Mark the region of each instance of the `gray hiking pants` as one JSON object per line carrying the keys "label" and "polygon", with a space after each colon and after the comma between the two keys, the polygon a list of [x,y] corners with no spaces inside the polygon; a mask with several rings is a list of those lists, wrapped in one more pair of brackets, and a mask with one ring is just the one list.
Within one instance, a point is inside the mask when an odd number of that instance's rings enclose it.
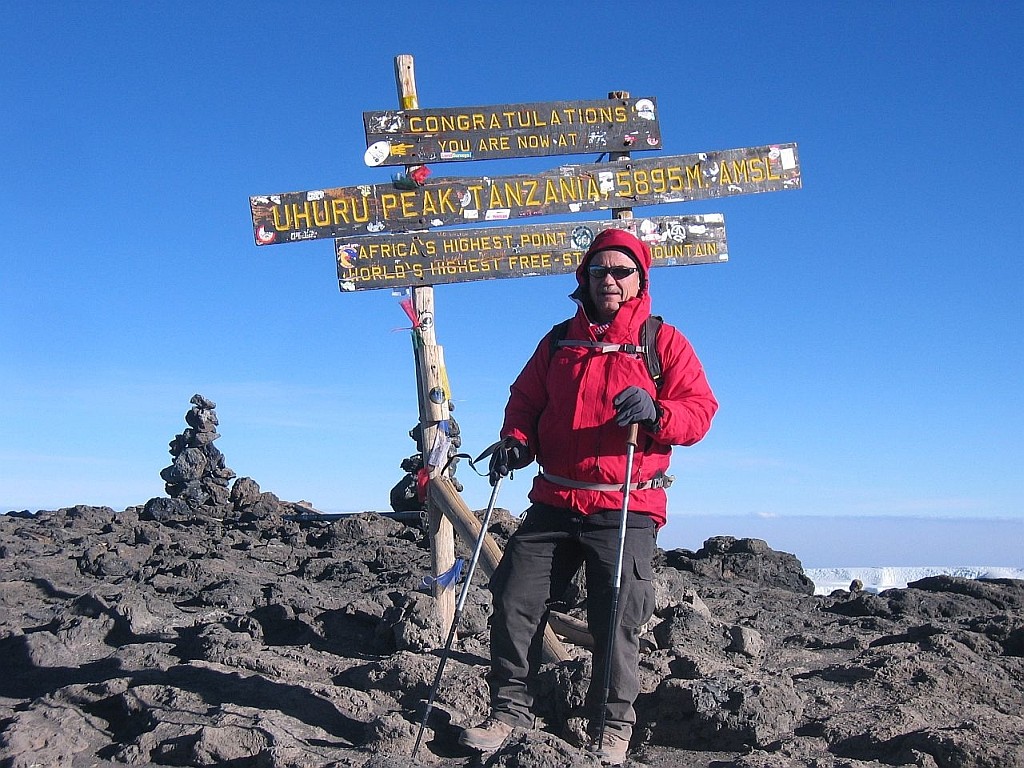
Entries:
{"label": "gray hiking pants", "polygon": [[[621,510],[604,511],[590,515],[535,503],[511,538],[491,581],[494,611],[491,621],[491,670],[489,678],[492,714],[510,725],[531,728],[533,696],[527,682],[540,666],[544,631],[549,604],[562,597],[579,567],[585,567],[588,623],[595,642],[593,672],[585,704],[592,723],[597,723],[603,689]],[[611,670],[606,723],[607,732],[629,737],[636,718],[633,705],[638,694],[639,628],[653,615],[654,605],[652,562],[655,549],[656,529],[654,521],[645,515],[628,513],[617,626]]]}

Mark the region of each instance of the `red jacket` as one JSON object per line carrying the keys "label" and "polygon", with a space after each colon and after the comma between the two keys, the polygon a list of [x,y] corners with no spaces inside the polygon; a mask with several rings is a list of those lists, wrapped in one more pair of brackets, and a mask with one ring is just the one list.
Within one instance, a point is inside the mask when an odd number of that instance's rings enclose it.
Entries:
{"label": "red jacket", "polygon": [[[607,352],[585,347],[559,347],[553,355],[546,335],[512,386],[501,434],[525,442],[531,460],[535,457],[545,473],[583,483],[622,485],[626,468],[626,442],[628,429],[615,424],[612,399],[630,385],[641,386],[653,395],[661,415],[656,433],[640,427],[631,483],[646,481],[668,471],[672,445],[693,445],[705,436],[718,405],[691,345],[677,329],[664,323],[657,334],[657,348],[663,371],[662,385],[656,388],[641,357],[623,352]],[[622,491],[572,488],[536,475],[529,497],[532,502],[574,509],[588,515],[599,510],[622,509]],[[640,328],[650,314],[650,298],[646,288],[650,255],[647,251],[636,259],[644,275],[640,295],[622,305],[601,341],[612,343],[638,343]],[[636,489],[630,492],[629,510],[651,516],[659,527],[666,521],[666,494],[663,488]],[[566,339],[596,340],[582,304],[571,322]],[[585,258],[576,274],[581,287],[573,298],[585,295]]]}

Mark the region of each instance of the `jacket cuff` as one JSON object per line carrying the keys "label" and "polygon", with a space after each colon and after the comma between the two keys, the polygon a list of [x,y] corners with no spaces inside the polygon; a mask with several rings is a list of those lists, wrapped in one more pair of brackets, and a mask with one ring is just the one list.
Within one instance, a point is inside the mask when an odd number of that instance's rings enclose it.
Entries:
{"label": "jacket cuff", "polygon": [[652,434],[656,434],[660,432],[662,427],[662,418],[664,414],[664,410],[658,402],[654,400],[654,404],[657,415],[653,421],[649,420],[641,423],[645,430]]}

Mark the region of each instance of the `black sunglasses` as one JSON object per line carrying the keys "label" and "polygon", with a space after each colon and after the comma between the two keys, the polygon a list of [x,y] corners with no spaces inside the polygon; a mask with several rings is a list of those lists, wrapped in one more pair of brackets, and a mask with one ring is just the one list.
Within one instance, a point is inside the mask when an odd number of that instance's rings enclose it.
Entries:
{"label": "black sunglasses", "polygon": [[616,280],[622,280],[637,272],[637,267],[592,265],[587,267],[587,271],[590,276],[598,280],[602,280],[609,274]]}

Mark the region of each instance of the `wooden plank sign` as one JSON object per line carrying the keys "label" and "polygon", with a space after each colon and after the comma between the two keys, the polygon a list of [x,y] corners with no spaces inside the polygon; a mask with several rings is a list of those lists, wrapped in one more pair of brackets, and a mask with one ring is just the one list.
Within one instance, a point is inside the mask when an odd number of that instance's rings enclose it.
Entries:
{"label": "wooden plank sign", "polygon": [[367,147],[364,160],[368,166],[410,165],[445,162],[571,154],[615,152],[660,149],[662,144],[655,97],[606,99],[597,101],[546,102],[453,108],[363,112],[363,118]]}
{"label": "wooden plank sign", "polygon": [[678,202],[800,188],[801,178],[796,145],[791,143],[702,153],[564,166],[538,174],[491,177],[455,177],[430,180],[416,189],[402,190],[392,184],[368,185],[250,197],[255,242],[264,245],[331,237],[414,231],[452,225]]}
{"label": "wooden plank sign", "polygon": [[652,251],[653,267],[725,262],[728,258],[724,220],[721,214],[694,215],[467,228],[382,235],[336,240],[339,286],[343,292],[381,288],[399,288],[481,280],[570,273],[574,272],[597,233],[608,228],[627,229],[648,243]]}

